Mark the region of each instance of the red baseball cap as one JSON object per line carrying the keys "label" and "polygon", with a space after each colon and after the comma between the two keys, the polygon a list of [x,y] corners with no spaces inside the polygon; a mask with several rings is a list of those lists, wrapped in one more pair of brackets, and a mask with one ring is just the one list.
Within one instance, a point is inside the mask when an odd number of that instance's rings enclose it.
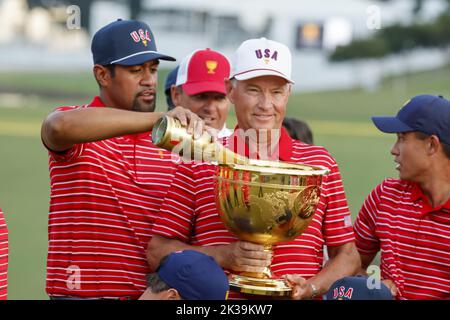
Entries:
{"label": "red baseball cap", "polygon": [[179,66],[177,77],[176,86],[182,86],[183,91],[188,95],[193,95],[205,92],[216,92],[226,94],[226,90],[224,80],[230,76],[230,64],[227,58],[222,54],[208,48],[203,50],[197,50],[192,53],[182,60]]}

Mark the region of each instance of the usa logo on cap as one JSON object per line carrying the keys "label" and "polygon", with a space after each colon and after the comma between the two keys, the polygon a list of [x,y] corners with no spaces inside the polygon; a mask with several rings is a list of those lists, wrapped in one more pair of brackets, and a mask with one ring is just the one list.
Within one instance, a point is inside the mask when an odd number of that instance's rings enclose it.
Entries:
{"label": "usa logo on cap", "polygon": [[273,59],[275,61],[277,61],[278,55],[278,51],[274,51],[273,54],[269,48],[265,49],[261,49],[255,50],[255,52],[257,59],[262,59],[264,56],[264,61],[267,65],[270,61],[270,59]]}
{"label": "usa logo on cap", "polygon": [[146,29],[144,33],[144,30],[142,29],[137,30],[139,31],[134,31],[131,33],[130,34],[133,40],[137,43],[139,43],[141,40],[145,47],[146,45],[147,47],[147,42],[149,42],[151,41],[149,33],[148,29],[147,31]]}

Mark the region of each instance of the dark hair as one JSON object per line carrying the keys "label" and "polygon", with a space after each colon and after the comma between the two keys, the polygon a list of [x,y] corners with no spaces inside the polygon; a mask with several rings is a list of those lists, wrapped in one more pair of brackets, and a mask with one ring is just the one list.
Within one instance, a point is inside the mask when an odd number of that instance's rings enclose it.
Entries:
{"label": "dark hair", "polygon": [[165,92],[166,98],[166,102],[168,107],[168,111],[169,111],[175,108],[175,106],[172,99],[171,94],[171,89],[167,89]]}
{"label": "dark hair", "polygon": [[291,137],[291,138],[302,141],[303,142],[309,144],[313,144],[313,135],[311,130],[307,123],[301,120],[300,120],[293,118],[288,117],[283,120],[283,125],[288,132]]}
{"label": "dark hair", "polygon": [[449,158],[450,160],[450,145],[445,143],[440,142],[442,143],[441,144],[443,147],[444,153],[446,154],[447,158]]}
{"label": "dark hair", "polygon": [[[415,131],[415,135],[417,139],[424,140],[431,136],[430,135],[419,131]],[[442,142],[439,143],[442,145],[444,153],[447,157],[448,158],[450,159],[450,145]]]}
{"label": "dark hair", "polygon": [[[168,112],[176,107],[172,99],[171,92],[171,88],[168,88],[165,92],[167,105],[168,107]],[[176,86],[176,89],[178,93],[182,94],[183,92],[181,85],[180,86]]]}
{"label": "dark hair", "polygon": [[[110,74],[112,78],[115,77],[115,66],[114,64],[110,64],[108,65],[102,65],[103,67],[107,69]],[[96,76],[94,76],[95,79],[99,87],[101,88],[101,86]]]}
{"label": "dark hair", "polygon": [[111,64],[107,65],[104,65],[104,66],[109,72],[111,76],[111,77],[115,77],[115,64]]}

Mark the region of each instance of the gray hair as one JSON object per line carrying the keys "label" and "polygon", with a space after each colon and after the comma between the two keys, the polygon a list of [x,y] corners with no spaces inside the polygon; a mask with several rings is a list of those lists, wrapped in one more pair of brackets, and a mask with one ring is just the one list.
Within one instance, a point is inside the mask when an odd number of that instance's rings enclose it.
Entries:
{"label": "gray hair", "polygon": [[150,289],[152,293],[158,293],[171,289],[171,287],[164,282],[159,276],[157,273],[152,273],[147,275],[147,287]]}

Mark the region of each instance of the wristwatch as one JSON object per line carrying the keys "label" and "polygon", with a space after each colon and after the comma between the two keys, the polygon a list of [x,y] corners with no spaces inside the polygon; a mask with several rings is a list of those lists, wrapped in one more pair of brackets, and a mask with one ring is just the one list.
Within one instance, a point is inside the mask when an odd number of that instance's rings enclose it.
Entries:
{"label": "wristwatch", "polygon": [[310,287],[311,287],[312,291],[311,299],[313,299],[320,294],[319,293],[319,292],[317,288],[313,283],[309,283]]}

